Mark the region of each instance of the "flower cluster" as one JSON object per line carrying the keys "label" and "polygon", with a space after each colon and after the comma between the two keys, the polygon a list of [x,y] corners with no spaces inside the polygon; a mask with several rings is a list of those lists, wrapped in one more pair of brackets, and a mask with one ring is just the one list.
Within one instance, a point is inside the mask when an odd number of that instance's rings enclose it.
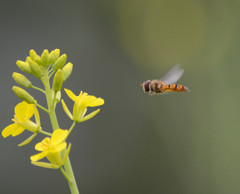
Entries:
{"label": "flower cluster", "polygon": [[[40,88],[33,85],[29,79],[20,73],[14,72],[12,76],[16,83],[23,87],[28,89],[31,88],[41,92],[46,96],[47,104],[47,108],[39,104],[31,94],[21,87],[15,86],[12,88],[14,92],[22,101],[15,106],[13,123],[3,129],[2,136],[5,138],[11,135],[14,137],[20,134],[27,130],[33,134],[30,137],[20,144],[19,145],[20,147],[29,143],[39,134],[47,136],[40,142],[36,144],[35,149],[41,152],[30,157],[32,164],[45,168],[60,169],[63,174],[70,183],[71,190],[77,191],[77,187],[68,157],[71,148],[71,144],[66,142],[69,135],[77,123],[88,120],[94,117],[100,110],[100,108],[86,115],[87,109],[89,107],[95,107],[103,105],[105,101],[101,98],[98,98],[81,91],[77,97],[70,89],[64,89],[67,94],[74,102],[72,114],[63,100],[61,100],[61,90],[63,84],[72,73],[73,66],[70,62],[66,64],[67,58],[66,54],[60,55],[60,49],[56,49],[50,52],[48,50],[44,50],[40,57],[34,50],[30,50],[29,55],[24,62],[19,60],[16,63],[19,68],[25,73],[34,75],[37,78],[43,83],[44,88]],[[61,101],[63,108],[67,115],[73,122],[72,126],[68,129],[63,130],[59,128],[55,111],[56,105]],[[51,121],[53,132],[48,132],[43,130],[44,126],[41,125],[39,111],[38,113],[38,108],[44,110],[49,116]],[[45,158],[49,161],[47,162],[40,161]],[[35,121],[30,120],[34,115]],[[51,79],[53,83],[49,83]],[[53,79],[50,78],[54,75]]]}

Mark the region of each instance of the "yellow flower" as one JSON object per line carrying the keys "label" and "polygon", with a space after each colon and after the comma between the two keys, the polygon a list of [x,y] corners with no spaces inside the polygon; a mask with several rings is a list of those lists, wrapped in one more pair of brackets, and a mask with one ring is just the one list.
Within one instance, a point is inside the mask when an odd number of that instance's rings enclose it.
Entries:
{"label": "yellow flower", "polygon": [[88,95],[88,93],[84,93],[81,91],[78,97],[70,90],[66,89],[64,89],[68,96],[74,101],[73,114],[71,114],[64,101],[62,99],[62,105],[64,110],[69,117],[71,119],[77,122],[82,122],[92,118],[93,117],[101,110],[99,109],[98,109],[95,111],[94,111],[86,116],[85,116],[87,109],[87,107],[94,107],[99,106],[104,104],[104,100],[101,98],[97,98],[94,96]]}
{"label": "yellow flower", "polygon": [[[66,149],[67,145],[68,144],[64,141],[68,135],[68,130],[56,129],[53,133],[51,137],[52,138],[47,137],[43,139],[41,143],[36,144],[35,148],[37,151],[41,151],[41,153],[39,153],[30,157],[32,164],[42,167],[56,169],[61,167],[65,162],[70,151],[71,145],[72,144],[69,145],[67,150],[63,158],[62,159],[61,152]],[[36,162],[39,160],[43,159],[45,156],[50,162],[51,163],[41,162]]]}
{"label": "yellow flower", "polygon": [[[40,127],[40,119],[38,111],[35,104],[28,104],[27,102],[23,101],[15,106],[15,112],[14,119],[11,120],[15,123],[4,128],[4,129],[2,132],[2,136],[5,138],[11,135],[14,136],[16,136],[20,134],[26,129],[34,133],[38,133],[37,132]],[[33,115],[33,113],[35,117],[36,123],[32,122],[30,119]]]}

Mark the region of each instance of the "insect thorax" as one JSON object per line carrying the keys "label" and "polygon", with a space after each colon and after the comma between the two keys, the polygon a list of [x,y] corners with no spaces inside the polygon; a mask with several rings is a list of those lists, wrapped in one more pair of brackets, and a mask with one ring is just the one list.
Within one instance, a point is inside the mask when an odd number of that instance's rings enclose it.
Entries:
{"label": "insect thorax", "polygon": [[162,82],[159,80],[152,80],[149,86],[149,88],[152,93],[156,93],[157,94],[162,93],[163,86],[164,86],[163,82]]}

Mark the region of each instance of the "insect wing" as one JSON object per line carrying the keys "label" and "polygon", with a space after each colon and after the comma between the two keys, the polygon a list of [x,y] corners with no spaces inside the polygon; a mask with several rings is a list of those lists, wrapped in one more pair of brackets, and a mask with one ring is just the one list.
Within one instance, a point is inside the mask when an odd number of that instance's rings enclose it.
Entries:
{"label": "insect wing", "polygon": [[183,74],[184,72],[184,70],[182,69],[180,69],[180,65],[178,64],[176,65],[165,74],[160,80],[166,84],[172,84],[177,82]]}

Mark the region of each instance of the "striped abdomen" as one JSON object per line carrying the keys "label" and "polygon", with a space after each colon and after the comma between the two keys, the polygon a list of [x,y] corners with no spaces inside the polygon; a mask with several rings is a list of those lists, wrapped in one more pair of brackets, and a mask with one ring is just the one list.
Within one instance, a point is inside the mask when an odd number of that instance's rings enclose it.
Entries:
{"label": "striped abdomen", "polygon": [[166,91],[173,92],[183,92],[188,91],[188,88],[185,86],[177,84],[167,84],[169,85],[164,85],[164,92],[168,92]]}

